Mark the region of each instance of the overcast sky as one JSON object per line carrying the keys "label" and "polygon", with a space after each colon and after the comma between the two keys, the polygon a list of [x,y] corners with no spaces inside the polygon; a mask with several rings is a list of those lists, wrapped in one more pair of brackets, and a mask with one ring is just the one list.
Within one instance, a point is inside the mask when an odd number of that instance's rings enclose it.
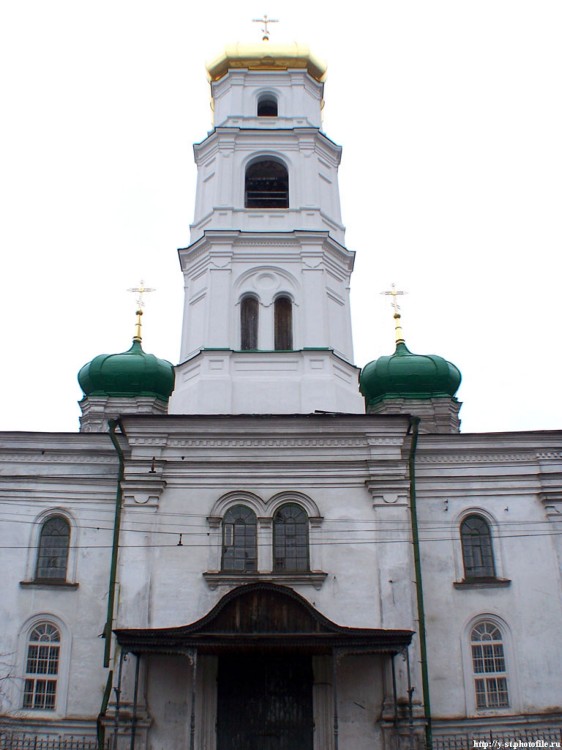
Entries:
{"label": "overcast sky", "polygon": [[135,297],[125,291],[142,280],[158,290],[147,298],[143,348],[175,363],[179,356],[183,284],[175,249],[188,244],[196,175],[191,147],[212,128],[205,64],[231,42],[260,40],[259,26],[251,21],[265,13],[281,22],[272,26],[272,41],[303,42],[328,63],[323,127],[328,136],[343,146],[340,187],[348,248],[357,252],[352,288],[356,365],[393,351],[393,320],[388,300],[378,294],[393,282],[408,292],[401,305],[408,348],[418,353],[440,353],[462,369],[463,431],[562,428],[560,329],[560,261],[562,245],[562,3],[558,0],[374,0],[370,3],[246,2],[191,3],[186,0],[5,0],[0,7],[1,131],[0,145],[2,388],[1,430],[75,431],[78,425],[80,391],[75,376],[81,366],[98,353],[127,350],[134,330]]}

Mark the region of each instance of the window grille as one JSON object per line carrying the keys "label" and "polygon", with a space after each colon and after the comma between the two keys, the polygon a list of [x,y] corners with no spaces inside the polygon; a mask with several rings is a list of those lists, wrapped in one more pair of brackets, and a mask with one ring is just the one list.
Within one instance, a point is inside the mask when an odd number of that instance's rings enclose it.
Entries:
{"label": "window grille", "polygon": [[506,666],[502,633],[495,623],[486,621],[478,624],[472,629],[471,638],[471,645],[476,704],[477,709],[486,709],[503,708],[509,706]]}
{"label": "window grille", "polygon": [[55,710],[56,704],[57,682],[59,670],[60,640],[60,634],[57,628],[50,623],[44,622],[35,626],[29,636],[26,659],[26,671],[24,687],[23,708],[28,709]]}

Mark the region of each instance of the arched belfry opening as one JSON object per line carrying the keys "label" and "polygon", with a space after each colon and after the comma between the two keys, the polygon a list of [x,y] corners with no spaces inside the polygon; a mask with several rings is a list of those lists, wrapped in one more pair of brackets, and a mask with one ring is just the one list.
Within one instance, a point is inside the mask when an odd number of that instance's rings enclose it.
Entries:
{"label": "arched belfry opening", "polygon": [[287,167],[281,162],[267,157],[253,162],[248,166],[245,176],[245,208],[265,208],[272,209],[289,207],[289,181]]}
{"label": "arched belfry opening", "polygon": [[293,350],[293,321],[292,300],[286,294],[275,298],[274,309],[274,346],[275,350]]}
{"label": "arched belfry opening", "polygon": [[256,297],[248,295],[241,300],[240,308],[241,350],[254,350],[258,348],[259,303]]}
{"label": "arched belfry opening", "polygon": [[257,113],[258,117],[278,117],[278,103],[276,97],[271,94],[263,94],[258,98]]}

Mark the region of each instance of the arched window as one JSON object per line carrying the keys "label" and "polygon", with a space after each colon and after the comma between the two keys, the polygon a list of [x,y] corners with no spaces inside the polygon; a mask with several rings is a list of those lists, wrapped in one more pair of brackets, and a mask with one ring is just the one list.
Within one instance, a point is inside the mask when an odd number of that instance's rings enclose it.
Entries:
{"label": "arched window", "polygon": [[65,581],[67,574],[67,565],[70,537],[70,527],[68,522],[63,516],[52,516],[43,522],[40,534],[37,556],[36,575],[36,580],[53,581]]}
{"label": "arched window", "polygon": [[257,113],[259,117],[278,117],[278,106],[277,99],[271,94],[264,94],[258,99]]}
{"label": "arched window", "polygon": [[475,692],[476,709],[486,709],[503,708],[509,706],[506,663],[502,633],[494,622],[484,621],[476,625],[471,632],[471,650]]}
{"label": "arched window", "polygon": [[253,572],[257,570],[257,521],[255,513],[245,505],[238,505],[229,509],[225,514],[223,524],[222,568],[224,571]]}
{"label": "arched window", "polygon": [[59,631],[51,622],[42,622],[35,625],[30,633],[27,646],[24,690],[23,699],[23,709],[55,710],[56,706],[57,685],[59,672],[60,643],[61,639]]}
{"label": "arched window", "polygon": [[285,296],[275,298],[274,309],[274,346],[275,350],[291,350],[293,347],[292,324],[292,302],[290,298]]}
{"label": "arched window", "polygon": [[247,169],[245,177],[245,208],[289,208],[289,184],[287,168],[280,162],[272,159],[263,159],[252,163]]}
{"label": "arched window", "polygon": [[259,302],[254,296],[246,296],[241,301],[240,309],[241,327],[241,350],[253,350],[258,348],[258,331],[259,309]]}
{"label": "arched window", "polygon": [[484,578],[495,578],[495,571],[491,533],[489,525],[484,517],[474,514],[466,517],[460,527],[465,579]]}
{"label": "arched window", "polygon": [[283,506],[276,511],[273,521],[273,545],[274,559],[273,566],[275,571],[285,571],[289,572],[309,570],[309,549],[308,516],[302,507],[292,502]]}

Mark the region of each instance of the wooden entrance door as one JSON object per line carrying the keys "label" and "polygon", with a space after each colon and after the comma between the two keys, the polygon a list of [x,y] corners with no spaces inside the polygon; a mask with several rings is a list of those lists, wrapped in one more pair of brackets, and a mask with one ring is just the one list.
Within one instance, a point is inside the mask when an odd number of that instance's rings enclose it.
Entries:
{"label": "wooden entrance door", "polygon": [[218,689],[218,705],[217,750],[313,750],[312,672],[311,657],[286,655],[258,655],[226,655],[219,658]]}

